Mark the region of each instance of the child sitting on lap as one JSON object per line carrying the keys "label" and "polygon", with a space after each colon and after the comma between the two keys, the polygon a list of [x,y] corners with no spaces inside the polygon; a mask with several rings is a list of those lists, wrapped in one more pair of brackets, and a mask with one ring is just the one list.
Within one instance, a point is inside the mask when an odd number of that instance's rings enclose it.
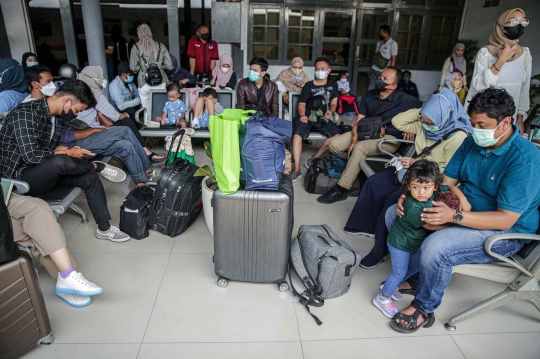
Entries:
{"label": "child sitting on lap", "polygon": [[470,205],[460,189],[455,186],[448,186],[442,185],[444,177],[439,171],[438,165],[434,162],[426,160],[418,160],[408,169],[402,180],[402,188],[408,194],[404,202],[404,215],[396,219],[387,239],[392,265],[392,271],[373,300],[373,304],[387,317],[392,318],[398,313],[391,299],[401,300],[401,294],[397,287],[418,271],[420,254],[420,247],[428,232],[443,229],[449,225],[439,226],[426,224],[421,218],[424,208],[431,208],[433,200],[440,200],[457,208],[458,202],[462,210],[470,211]]}
{"label": "child sitting on lap", "polygon": [[172,125],[176,125],[182,128],[186,127],[185,117],[186,107],[184,103],[180,98],[180,92],[181,88],[179,84],[175,82],[171,82],[166,88],[167,93],[169,101],[164,104],[163,114],[161,118],[156,118],[156,122],[157,121],[161,122],[161,126]]}
{"label": "child sitting on lap", "polygon": [[194,117],[190,126],[195,129],[202,128],[207,128],[210,120],[210,116],[217,115],[221,114],[224,110],[222,105],[217,101],[217,92],[212,88],[206,88],[202,93],[202,97],[198,97],[193,108],[194,113]]}

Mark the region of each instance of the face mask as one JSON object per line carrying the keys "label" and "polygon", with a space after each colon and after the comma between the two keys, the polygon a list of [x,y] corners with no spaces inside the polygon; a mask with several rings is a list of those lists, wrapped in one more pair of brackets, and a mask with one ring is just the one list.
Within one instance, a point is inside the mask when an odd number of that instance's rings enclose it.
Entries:
{"label": "face mask", "polygon": [[39,64],[38,62],[27,62],[26,65],[27,63],[27,67],[31,67],[35,66]]}
{"label": "face mask", "polygon": [[428,125],[424,123],[422,123],[422,127],[428,132],[436,132],[440,131],[440,129],[439,127],[434,125],[432,126]]}
{"label": "face mask", "polygon": [[343,78],[339,80],[343,83],[346,83],[348,80],[345,78]]}
{"label": "face mask", "polygon": [[44,86],[42,86],[40,90],[43,95],[49,97],[53,95],[56,91],[56,85],[52,82]]}
{"label": "face mask", "polygon": [[221,67],[221,71],[225,74],[229,72],[230,70],[230,68],[225,67]]}
{"label": "face mask", "polygon": [[326,79],[328,75],[327,71],[322,71],[323,70],[319,71],[316,71],[315,74],[316,78],[320,80],[322,80]]}
{"label": "face mask", "polygon": [[76,115],[75,115],[72,108],[72,103],[71,106],[68,112],[65,112],[63,108],[62,111],[59,116],[62,121],[66,122],[70,122],[76,118],[78,116]]}
{"label": "face mask", "polygon": [[295,68],[291,68],[293,72],[294,73],[298,76],[299,75],[304,71],[301,69]]}
{"label": "face mask", "polygon": [[497,138],[494,137],[496,131],[502,123],[502,122],[494,129],[480,129],[472,128],[472,136],[474,141],[478,146],[483,147],[490,147],[494,145],[509,131],[511,127],[505,132]]}
{"label": "face mask", "polygon": [[210,39],[210,34],[208,33],[203,33],[205,34],[201,34],[200,38],[205,41],[211,40]]}
{"label": "face mask", "polygon": [[250,81],[255,82],[257,82],[259,79],[260,75],[259,73],[252,70],[251,69],[248,73],[248,77]]}
{"label": "face mask", "polygon": [[462,82],[463,81],[457,80],[456,81],[452,81],[451,84],[453,88],[457,88],[461,86]]}
{"label": "face mask", "polygon": [[510,27],[504,27],[505,35],[511,40],[515,40],[521,37],[524,33],[525,27],[523,27],[520,23],[519,25]]}
{"label": "face mask", "polygon": [[389,84],[385,82],[381,79],[377,79],[376,84],[375,82],[375,87],[379,92],[386,91],[386,88]]}
{"label": "face mask", "polygon": [[134,76],[128,76],[125,80],[126,83],[132,83],[134,79]]}
{"label": "face mask", "polygon": [[102,84],[102,89],[105,89],[106,88],[108,84],[108,80],[105,79],[103,80],[101,86]]}
{"label": "face mask", "polygon": [[386,36],[380,35],[379,34],[379,39],[380,41],[384,41],[385,37]]}

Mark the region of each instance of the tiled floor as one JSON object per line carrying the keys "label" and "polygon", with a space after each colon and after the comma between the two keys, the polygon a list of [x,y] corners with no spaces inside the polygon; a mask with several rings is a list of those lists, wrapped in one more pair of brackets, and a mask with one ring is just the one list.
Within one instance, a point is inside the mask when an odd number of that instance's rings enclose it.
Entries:
{"label": "tiled floor", "polygon": [[[442,306],[436,311],[437,321],[431,329],[422,329],[414,335],[400,335],[389,328],[389,321],[370,303],[378,285],[390,272],[390,264],[387,260],[374,270],[357,269],[349,294],[326,302],[325,307],[312,309],[324,323],[319,328],[290,292],[280,293],[275,284],[256,284],[231,282],[227,288],[217,287],[212,260],[213,242],[202,214],[187,232],[175,238],[170,238],[153,231],[145,240],[132,240],[119,244],[94,238],[95,223],[82,224],[75,213],[69,212],[61,216],[60,221],[68,238],[68,245],[85,276],[105,289],[104,294],[95,297],[92,305],[81,309],[71,308],[53,294],[54,282],[44,271],[40,275],[55,338],[53,345],[39,347],[26,355],[24,359],[102,359],[251,358],[324,359],[393,357],[398,358],[489,358],[540,359],[540,313],[527,302],[516,302],[459,324],[457,332],[447,332],[442,326],[452,315],[503,290],[504,286],[456,274],[446,293]],[[328,206],[316,203],[316,196],[306,193],[301,182],[295,183],[295,234],[300,224],[326,224],[364,256],[371,248],[373,239],[346,235],[342,229],[356,198]],[[117,184],[105,183],[113,223],[118,223],[120,203],[134,185],[127,180]],[[199,147],[195,158],[198,164],[210,163]],[[396,307],[403,309],[411,298],[406,296]],[[305,149],[304,160],[315,150],[312,146]],[[81,197],[77,202],[87,209],[86,201]]]}

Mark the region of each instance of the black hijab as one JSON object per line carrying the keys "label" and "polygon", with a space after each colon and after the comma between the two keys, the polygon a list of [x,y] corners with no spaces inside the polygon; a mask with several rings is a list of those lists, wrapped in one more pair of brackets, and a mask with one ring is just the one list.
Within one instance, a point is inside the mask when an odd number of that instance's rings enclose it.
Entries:
{"label": "black hijab", "polygon": [[21,65],[15,60],[9,58],[0,59],[0,92],[8,90],[12,90],[16,91],[20,93],[24,93],[28,91],[28,85],[25,80],[24,71]]}
{"label": "black hijab", "polygon": [[27,66],[28,67],[26,63],[28,58],[28,57],[32,56],[36,57],[36,59],[38,58],[36,54],[29,52],[27,52],[23,54],[22,59],[22,63],[23,70],[26,70]]}

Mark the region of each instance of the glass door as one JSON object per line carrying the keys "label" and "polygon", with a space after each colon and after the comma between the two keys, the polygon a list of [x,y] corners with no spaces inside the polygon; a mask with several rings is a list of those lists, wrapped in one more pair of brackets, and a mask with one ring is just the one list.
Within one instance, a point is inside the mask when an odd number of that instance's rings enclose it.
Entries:
{"label": "glass door", "polygon": [[384,9],[365,9],[359,10],[358,17],[357,39],[355,47],[354,58],[353,80],[351,88],[351,92],[358,96],[362,96],[367,90],[369,82],[368,73],[372,63],[372,59],[375,53],[376,44],[378,40],[380,26],[387,24],[391,27],[391,37],[394,32],[394,11],[388,7]]}

